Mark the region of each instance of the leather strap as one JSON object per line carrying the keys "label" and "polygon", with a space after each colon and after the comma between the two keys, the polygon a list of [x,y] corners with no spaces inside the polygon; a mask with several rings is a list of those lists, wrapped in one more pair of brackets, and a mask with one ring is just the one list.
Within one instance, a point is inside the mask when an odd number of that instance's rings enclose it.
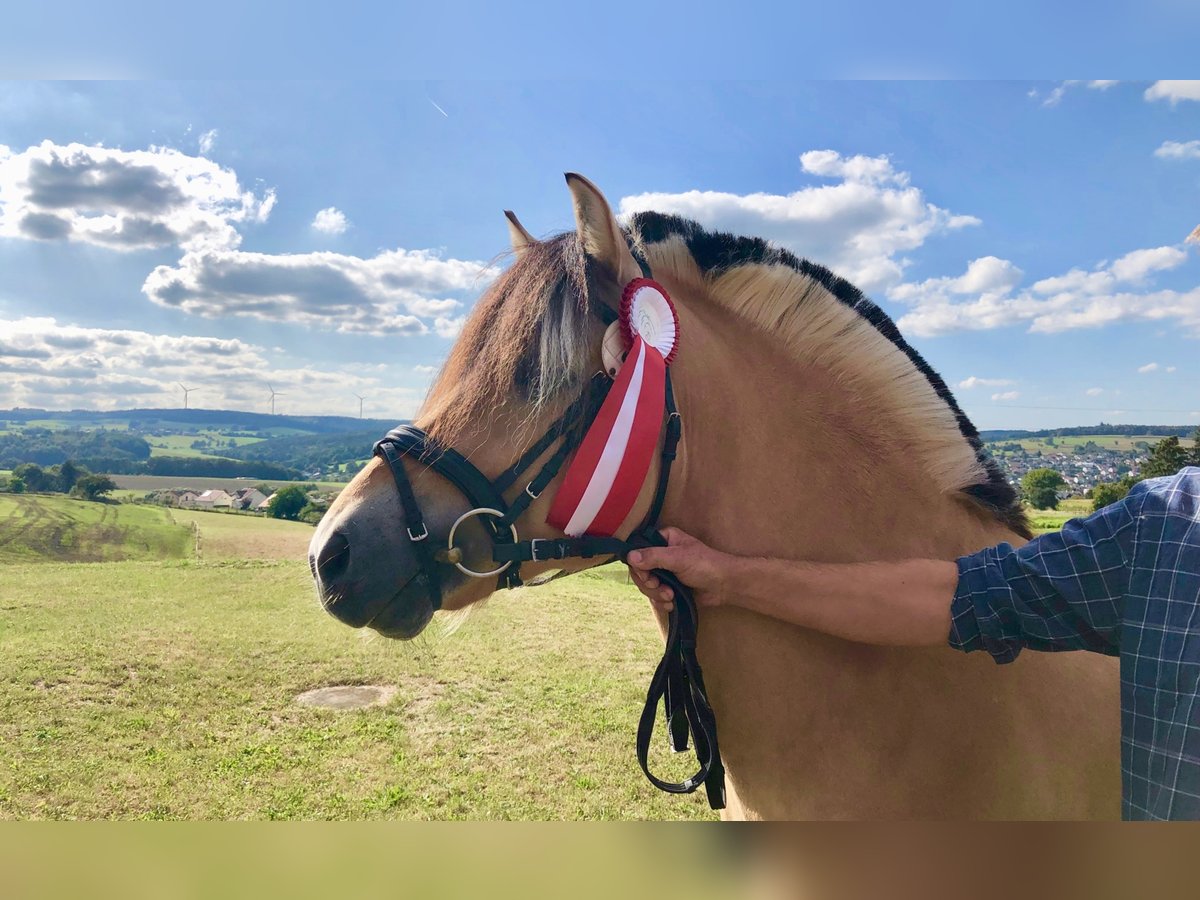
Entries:
{"label": "leather strap", "polygon": [[442,604],[440,578],[427,528],[402,462],[402,451],[392,442],[386,439],[376,444],[374,452],[382,455],[387,463],[395,481],[404,513],[408,536],[416,551],[420,562],[420,569],[415,577],[418,583],[424,587],[434,610],[440,609]]}
{"label": "leather strap", "polygon": [[537,562],[570,558],[590,559],[599,556],[622,556],[632,548],[627,541],[613,537],[597,537],[585,536],[578,538],[556,538],[546,539],[538,538],[495,547],[493,557],[496,562]]}

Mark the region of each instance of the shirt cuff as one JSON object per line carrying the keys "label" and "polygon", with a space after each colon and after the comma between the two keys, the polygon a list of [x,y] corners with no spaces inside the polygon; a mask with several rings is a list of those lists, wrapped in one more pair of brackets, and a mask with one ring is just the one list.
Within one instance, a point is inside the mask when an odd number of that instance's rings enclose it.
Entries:
{"label": "shirt cuff", "polygon": [[1004,633],[1002,619],[991,600],[996,587],[989,579],[990,572],[997,575],[1003,588],[1002,593],[1010,593],[1007,584],[999,574],[998,554],[1006,548],[1011,550],[1005,543],[995,548],[989,548],[957,560],[958,581],[951,607],[951,625],[948,643],[951,648],[965,652],[987,650],[997,664],[1012,663],[1023,649],[1019,640]]}

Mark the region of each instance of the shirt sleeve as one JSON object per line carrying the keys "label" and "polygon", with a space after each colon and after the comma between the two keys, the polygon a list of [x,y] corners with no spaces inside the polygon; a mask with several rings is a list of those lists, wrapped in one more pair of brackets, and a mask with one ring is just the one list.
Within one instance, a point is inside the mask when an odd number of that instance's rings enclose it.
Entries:
{"label": "shirt sleeve", "polygon": [[1016,549],[1006,542],[957,560],[959,578],[951,610],[950,646],[963,651],[987,650],[999,664],[1014,661],[1023,647],[1045,651],[1083,649],[1118,656],[1123,602],[1129,586],[1142,492],[1137,485],[1128,497],[1085,518],[1068,521],[1061,531],[1045,534]]}

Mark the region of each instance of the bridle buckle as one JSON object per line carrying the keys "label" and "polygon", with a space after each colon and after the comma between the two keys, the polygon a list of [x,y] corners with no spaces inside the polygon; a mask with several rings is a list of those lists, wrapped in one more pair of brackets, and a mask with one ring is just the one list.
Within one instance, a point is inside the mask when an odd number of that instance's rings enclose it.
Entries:
{"label": "bridle buckle", "polygon": [[410,526],[406,528],[409,537],[412,542],[419,542],[428,538],[428,528],[423,520],[421,524],[422,533],[418,535],[414,535],[413,530]]}
{"label": "bridle buckle", "polygon": [[552,539],[534,538],[530,540],[530,561],[534,562],[538,562],[550,560],[555,560],[563,558],[562,554],[557,552],[553,549],[549,550],[549,555],[543,556],[539,550],[539,546],[547,544],[554,545],[558,542]]}

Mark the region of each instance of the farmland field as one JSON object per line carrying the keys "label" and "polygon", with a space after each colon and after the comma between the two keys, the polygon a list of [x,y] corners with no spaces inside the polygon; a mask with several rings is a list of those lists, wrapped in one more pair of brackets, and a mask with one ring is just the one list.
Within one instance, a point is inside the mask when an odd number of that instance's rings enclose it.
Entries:
{"label": "farmland field", "polygon": [[[312,529],[298,523],[195,511],[164,510],[124,505],[108,509],[155,516],[155,525],[191,538],[190,523],[199,523],[201,554],[95,563],[5,560],[0,596],[0,818],[340,818],[711,818],[702,796],[668,797],[651,788],[637,767],[633,750],[637,718],[662,643],[644,602],[627,583],[622,570],[602,570],[552,585],[500,594],[450,636],[434,623],[427,636],[405,645],[349,629],[316,607],[304,555]],[[306,689],[333,684],[384,684],[397,688],[387,705],[352,712],[298,706],[293,699]],[[655,741],[656,763],[666,772],[681,776],[684,763]],[[63,507],[103,506],[41,496]]]}
{"label": "farmland field", "polygon": [[1035,535],[1058,530],[1070,519],[1089,516],[1092,512],[1092,499],[1071,498],[1059,501],[1059,508],[1055,510],[1048,510],[1028,509],[1027,513]]}
{"label": "farmland field", "polygon": [[0,563],[27,562],[36,563],[144,559],[181,558],[191,553],[194,539],[190,525],[176,524],[164,508],[88,502],[55,495],[0,494]]}
{"label": "farmland field", "polygon": [[262,438],[237,436],[233,437],[214,432],[203,432],[196,434],[149,435],[144,439],[151,445],[151,456],[168,456],[194,458],[226,458],[221,451],[226,448],[206,449],[195,449],[191,445],[199,439],[205,438],[227,444],[231,443],[239,447],[248,444],[260,442]]}

